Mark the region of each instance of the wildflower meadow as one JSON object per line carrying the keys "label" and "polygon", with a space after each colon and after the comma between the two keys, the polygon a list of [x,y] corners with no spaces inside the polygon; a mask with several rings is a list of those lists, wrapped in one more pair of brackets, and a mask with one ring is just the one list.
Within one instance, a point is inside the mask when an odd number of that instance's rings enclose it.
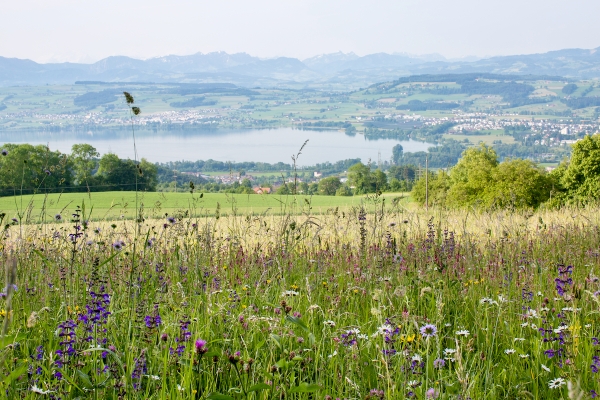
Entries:
{"label": "wildflower meadow", "polygon": [[418,211],[388,207],[374,195],[375,212],[367,213],[364,208],[332,209],[325,215],[313,216],[305,203],[286,216],[222,216],[195,218],[169,214],[162,220],[89,221],[84,205],[55,216],[52,223],[28,225],[4,215],[1,247],[7,282],[1,294],[3,396],[8,398],[95,399],[400,399],[591,398],[600,390],[597,373],[600,368],[599,311],[600,280],[596,275],[600,253],[598,210],[593,208],[531,214],[514,212],[483,213]]}

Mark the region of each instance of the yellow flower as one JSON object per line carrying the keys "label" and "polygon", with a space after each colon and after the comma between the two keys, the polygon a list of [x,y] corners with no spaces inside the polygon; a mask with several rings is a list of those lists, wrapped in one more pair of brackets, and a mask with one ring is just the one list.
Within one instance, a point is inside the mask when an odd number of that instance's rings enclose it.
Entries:
{"label": "yellow flower", "polygon": [[242,305],[242,309],[246,309],[248,307],[246,305]]}
{"label": "yellow flower", "polygon": [[353,291],[356,295],[359,291],[358,289],[354,289]]}
{"label": "yellow flower", "polygon": [[7,316],[6,315],[6,312],[3,308],[0,312],[0,316],[3,317]]}
{"label": "yellow flower", "polygon": [[291,289],[293,290],[297,290],[299,287],[298,286],[294,284],[295,285],[291,285]]}
{"label": "yellow flower", "polygon": [[322,284],[323,286],[327,286],[329,284],[325,281],[323,281]]}
{"label": "yellow flower", "polygon": [[245,284],[242,288],[243,291],[247,291],[248,290],[248,286],[246,285]]}
{"label": "yellow flower", "polygon": [[412,335],[402,335],[400,339],[402,343],[412,343],[415,339],[416,335],[414,334]]}
{"label": "yellow flower", "polygon": [[225,264],[223,267],[223,270],[227,270],[227,266]]}
{"label": "yellow flower", "polygon": [[272,281],[269,279],[267,279],[266,282],[268,284],[270,284]]}

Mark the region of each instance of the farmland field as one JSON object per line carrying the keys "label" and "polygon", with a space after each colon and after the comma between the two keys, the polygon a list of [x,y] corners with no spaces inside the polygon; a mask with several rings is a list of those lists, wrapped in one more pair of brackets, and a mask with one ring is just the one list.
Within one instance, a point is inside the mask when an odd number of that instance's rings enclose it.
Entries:
{"label": "farmland field", "polygon": [[[147,192],[138,194],[138,203],[144,207],[144,216],[148,218],[163,217],[165,213],[172,214],[181,214],[187,211],[194,216],[214,215],[218,203],[221,215],[234,213],[238,215],[257,214],[284,214],[289,212],[298,213],[305,212],[310,204],[312,214],[323,214],[330,208],[338,207],[346,209],[366,203],[366,196],[315,196],[251,195],[216,193],[204,193],[201,198],[199,193],[173,193]],[[17,217],[19,213],[29,215],[29,222],[40,222],[44,220],[52,220],[56,214],[61,214],[85,203],[92,220],[108,220],[135,217],[136,192],[110,192],[49,194],[46,198],[45,194],[4,197],[0,197],[0,211],[11,217]],[[387,199],[390,205],[394,202],[403,205],[409,201],[408,193],[386,193],[381,197]]]}

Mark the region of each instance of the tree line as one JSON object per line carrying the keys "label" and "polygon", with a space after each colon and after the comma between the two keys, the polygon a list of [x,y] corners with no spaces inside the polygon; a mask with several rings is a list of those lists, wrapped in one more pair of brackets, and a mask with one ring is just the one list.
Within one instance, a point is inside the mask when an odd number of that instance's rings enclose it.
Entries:
{"label": "tree line", "polygon": [[429,205],[452,208],[475,207],[484,209],[503,208],[537,208],[541,206],[555,208],[570,204],[584,205],[597,202],[600,197],[600,134],[588,136],[574,144],[571,158],[562,162],[559,166],[548,174],[530,160],[510,159],[500,162],[498,155],[494,149],[483,144],[478,147],[466,149],[457,164],[448,171],[442,170],[430,172],[427,178],[423,177],[415,183],[412,194],[416,201],[424,205],[427,199]]}
{"label": "tree line", "polygon": [[106,154],[101,157],[94,147],[88,144],[77,144],[73,145],[71,154],[64,154],[58,151],[52,151],[45,145],[15,144],[6,144],[0,151],[0,195],[5,196],[19,194],[30,194],[42,191],[47,192],[107,191],[112,190],[131,190],[152,191],[156,189],[157,181],[157,167],[153,164],[144,159],[137,163],[132,160],[123,160],[111,153]]}

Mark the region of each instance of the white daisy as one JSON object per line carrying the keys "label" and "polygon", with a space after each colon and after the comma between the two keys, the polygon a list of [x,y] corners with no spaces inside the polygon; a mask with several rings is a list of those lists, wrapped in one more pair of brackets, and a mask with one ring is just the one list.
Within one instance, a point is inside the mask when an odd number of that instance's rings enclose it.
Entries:
{"label": "white daisy", "polygon": [[560,377],[553,380],[550,380],[548,383],[549,388],[552,389],[560,388],[562,386],[566,384],[566,382],[562,377],[561,379]]}
{"label": "white daisy", "polygon": [[451,355],[455,353],[456,353],[456,349],[448,348],[447,347],[444,351],[444,354],[447,355]]}
{"label": "white daisy", "polygon": [[290,297],[299,295],[299,292],[298,292],[291,290],[287,290],[282,293],[282,297]]}
{"label": "white daisy", "polygon": [[326,320],[325,322],[324,320],[324,324],[331,327],[335,327],[335,325],[336,325],[334,321],[330,320]]}
{"label": "white daisy", "polygon": [[459,336],[465,336],[465,337],[469,336],[470,332],[467,330],[460,330],[456,332],[456,335]]}
{"label": "white daisy", "polygon": [[490,305],[497,304],[495,305],[499,304],[491,298],[489,298],[485,297],[485,298],[480,299],[480,304],[485,305]]}
{"label": "white daisy", "polygon": [[560,326],[552,331],[555,332],[553,333],[559,334],[563,331],[567,329],[567,327],[563,325],[564,326]]}
{"label": "white daisy", "polygon": [[513,354],[517,352],[516,351],[515,349],[507,349],[504,352],[506,353],[504,354],[511,355]]}

